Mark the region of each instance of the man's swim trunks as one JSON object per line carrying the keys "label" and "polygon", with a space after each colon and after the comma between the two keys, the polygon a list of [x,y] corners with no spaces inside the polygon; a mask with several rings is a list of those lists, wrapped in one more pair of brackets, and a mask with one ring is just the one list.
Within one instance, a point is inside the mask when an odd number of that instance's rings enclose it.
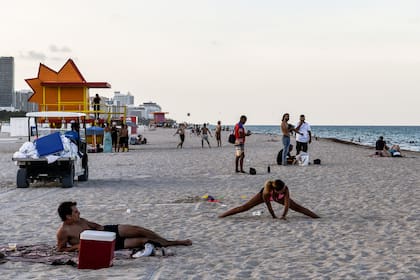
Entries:
{"label": "man's swim trunks", "polygon": [[104,225],[104,231],[112,232],[116,233],[116,239],[115,246],[115,250],[119,250],[124,249],[124,244],[125,238],[122,238],[119,234],[118,229],[118,225]]}

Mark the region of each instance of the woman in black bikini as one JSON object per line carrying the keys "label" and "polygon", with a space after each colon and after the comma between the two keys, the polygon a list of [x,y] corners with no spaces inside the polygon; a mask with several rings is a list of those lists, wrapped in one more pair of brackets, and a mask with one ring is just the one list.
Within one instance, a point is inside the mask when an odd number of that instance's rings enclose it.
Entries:
{"label": "woman in black bikini", "polygon": [[286,220],[286,216],[289,208],[295,211],[306,215],[313,218],[321,218],[311,211],[305,208],[294,201],[290,198],[290,194],[288,188],[282,180],[278,180],[272,181],[268,180],[265,184],[261,191],[252,198],[247,202],[241,206],[231,209],[224,213],[218,216],[221,218],[247,211],[252,208],[260,204],[265,202],[268,209],[273,218],[277,218],[273,210],[271,205],[271,201],[274,201],[283,205],[284,205],[284,211],[282,216],[280,219]]}

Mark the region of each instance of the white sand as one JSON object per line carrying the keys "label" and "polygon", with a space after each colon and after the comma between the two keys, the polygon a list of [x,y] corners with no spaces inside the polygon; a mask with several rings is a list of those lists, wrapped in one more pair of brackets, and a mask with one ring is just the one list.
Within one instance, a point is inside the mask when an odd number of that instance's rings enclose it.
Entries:
{"label": "white sand", "polygon": [[[282,145],[279,137],[273,136],[253,135],[247,139],[245,168],[254,167],[258,171],[256,176],[234,173],[234,148],[227,141],[227,132],[223,137],[223,148],[215,148],[215,139],[211,138],[213,149],[201,148],[200,138],[187,136],[184,149],[176,149],[178,138],[171,128],[144,132],[150,144],[133,147],[129,153],[89,154],[90,177],[88,182],[76,183],[75,188],[65,189],[53,186],[38,185],[25,189],[16,189],[15,182],[17,168],[11,160],[12,153],[20,147],[20,143],[0,141],[0,200],[2,207],[0,219],[0,239],[2,243],[15,242],[22,244],[44,243],[55,244],[55,232],[60,223],[56,210],[59,203],[65,200],[76,200],[83,217],[102,224],[119,223],[137,224],[149,228],[170,239],[192,239],[193,247],[172,247],[176,255],[168,258],[151,257],[140,259],[115,261],[113,267],[99,270],[79,270],[73,267],[9,262],[0,265],[0,279],[225,279],[418,279],[420,275],[420,245],[418,237],[420,230],[420,166],[418,153],[404,153],[408,158],[371,158],[372,149],[322,140],[313,142],[310,146],[311,159],[320,158],[323,165],[281,167],[275,164],[275,158]],[[264,210],[262,216],[253,216],[251,211],[219,220],[217,215],[246,201],[240,196],[251,197],[260,190],[265,180],[281,178],[289,185],[291,197],[323,218],[315,220],[290,210],[287,221],[273,220],[262,204],[253,210]],[[221,198],[222,203],[197,202],[188,203],[189,198],[206,194]],[[274,205],[276,212],[282,211],[281,205]],[[270,163],[271,174],[265,173]],[[132,209],[127,215],[126,208]]]}

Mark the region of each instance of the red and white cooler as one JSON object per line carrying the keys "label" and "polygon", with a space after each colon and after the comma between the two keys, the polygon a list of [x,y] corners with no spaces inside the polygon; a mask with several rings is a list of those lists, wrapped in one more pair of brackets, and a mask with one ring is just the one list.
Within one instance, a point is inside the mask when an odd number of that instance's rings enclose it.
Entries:
{"label": "red and white cooler", "polygon": [[113,262],[114,254],[116,233],[112,232],[102,231],[88,230],[84,230],[80,235],[80,242],[78,262],[78,269],[95,269],[106,268],[112,266]]}

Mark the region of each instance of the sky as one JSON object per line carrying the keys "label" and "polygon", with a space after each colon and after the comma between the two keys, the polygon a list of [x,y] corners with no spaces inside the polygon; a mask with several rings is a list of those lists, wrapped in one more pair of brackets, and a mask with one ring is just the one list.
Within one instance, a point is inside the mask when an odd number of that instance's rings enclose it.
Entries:
{"label": "sky", "polygon": [[15,60],[15,90],[30,88],[23,79],[36,77],[40,62],[57,71],[72,57],[87,82],[109,82],[113,88],[103,90],[91,89],[90,94],[112,97],[114,91],[133,94],[136,105],[151,101],[159,104],[169,117],[180,122],[211,123],[234,124],[243,113],[249,118],[247,124],[260,125],[278,125],[284,112],[290,113],[291,122],[297,122],[301,113],[311,125],[420,125],[420,1],[356,0],[348,1],[326,0],[299,0],[293,1],[271,0],[155,0],[151,1],[135,0],[77,0],[67,1],[45,0],[14,0],[2,5],[0,56],[13,56]]}

